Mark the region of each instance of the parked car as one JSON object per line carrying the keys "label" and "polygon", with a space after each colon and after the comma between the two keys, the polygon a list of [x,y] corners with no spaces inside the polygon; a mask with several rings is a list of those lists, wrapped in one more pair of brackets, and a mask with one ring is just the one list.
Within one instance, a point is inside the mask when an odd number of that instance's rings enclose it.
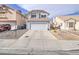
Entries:
{"label": "parked car", "polygon": [[5,24],[3,25],[4,27],[5,32],[6,30],[10,30],[11,29],[11,25],[9,24]]}
{"label": "parked car", "polygon": [[0,32],[10,30],[11,29],[11,25],[9,24],[3,24],[1,25],[0,26]]}
{"label": "parked car", "polygon": [[1,24],[0,27],[0,32],[4,31],[4,28]]}

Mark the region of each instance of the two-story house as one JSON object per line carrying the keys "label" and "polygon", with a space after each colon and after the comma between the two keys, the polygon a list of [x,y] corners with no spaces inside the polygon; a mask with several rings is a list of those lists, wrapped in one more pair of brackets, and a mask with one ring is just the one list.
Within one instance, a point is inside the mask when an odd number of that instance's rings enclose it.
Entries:
{"label": "two-story house", "polygon": [[25,25],[26,23],[27,18],[19,11],[8,6],[4,4],[0,4],[0,24],[10,24],[11,26],[11,30],[18,29],[16,28],[20,29],[20,28],[25,26],[26,27]]}
{"label": "two-story house", "polygon": [[48,17],[49,13],[43,10],[32,10],[30,11],[29,11],[27,15],[28,19],[27,25],[27,29],[36,30],[49,30],[50,28],[50,26]]}

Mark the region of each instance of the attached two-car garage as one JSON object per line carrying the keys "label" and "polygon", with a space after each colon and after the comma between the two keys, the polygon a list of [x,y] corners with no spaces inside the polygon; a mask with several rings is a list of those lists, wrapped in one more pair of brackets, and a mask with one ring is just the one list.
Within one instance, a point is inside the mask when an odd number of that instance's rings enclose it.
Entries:
{"label": "attached two-car garage", "polygon": [[[27,26],[29,29],[34,30],[48,30],[49,28],[49,23],[47,22],[30,22]],[[29,25],[30,25],[30,26],[29,27]]]}

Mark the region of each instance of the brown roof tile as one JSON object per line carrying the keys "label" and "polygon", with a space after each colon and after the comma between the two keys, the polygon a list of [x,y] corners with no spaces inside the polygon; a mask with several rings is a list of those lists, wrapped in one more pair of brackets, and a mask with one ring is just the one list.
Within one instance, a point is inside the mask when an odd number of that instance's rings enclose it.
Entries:
{"label": "brown roof tile", "polygon": [[14,19],[0,19],[0,22],[16,22],[16,20]]}
{"label": "brown roof tile", "polygon": [[58,16],[58,18],[60,18],[65,21],[71,18],[77,20],[75,21],[79,21],[79,16]]}
{"label": "brown roof tile", "polygon": [[32,19],[28,19],[28,21],[44,21],[49,22],[49,19],[47,18],[30,18]]}
{"label": "brown roof tile", "polygon": [[31,12],[30,10],[28,14],[34,12],[43,12],[48,14],[49,16],[49,13],[47,11],[43,10],[31,10]]}

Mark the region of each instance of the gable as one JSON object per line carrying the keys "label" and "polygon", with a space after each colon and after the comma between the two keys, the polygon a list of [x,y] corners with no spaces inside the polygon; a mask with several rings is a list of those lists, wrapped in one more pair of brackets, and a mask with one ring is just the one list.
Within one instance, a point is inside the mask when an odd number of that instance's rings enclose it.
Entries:
{"label": "gable", "polygon": [[79,21],[79,16],[58,16],[58,18],[62,19],[64,21],[72,19],[76,21]]}
{"label": "gable", "polygon": [[73,18],[70,18],[65,21],[71,22],[75,22],[77,20]]}

